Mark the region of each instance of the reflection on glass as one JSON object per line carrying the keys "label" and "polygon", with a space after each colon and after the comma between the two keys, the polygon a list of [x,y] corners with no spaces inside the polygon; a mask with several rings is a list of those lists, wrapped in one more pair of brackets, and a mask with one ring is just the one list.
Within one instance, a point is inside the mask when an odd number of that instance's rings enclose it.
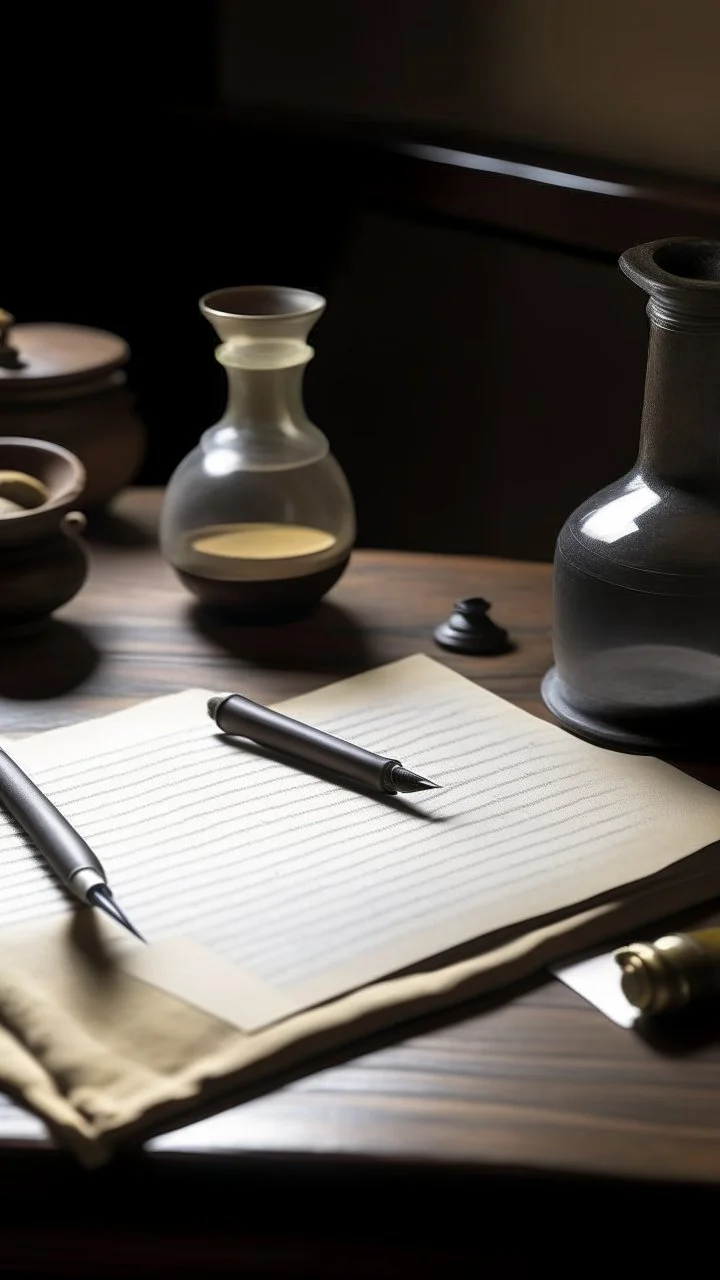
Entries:
{"label": "reflection on glass", "polygon": [[660,500],[660,495],[651,490],[641,477],[637,476],[627,483],[625,493],[593,512],[582,522],[581,531],[590,538],[607,543],[613,543],[639,530],[636,518],[655,506]]}
{"label": "reflection on glass", "polygon": [[235,449],[219,447],[208,451],[203,460],[203,468],[206,474],[213,476],[221,476],[230,474],[239,468],[239,461]]}

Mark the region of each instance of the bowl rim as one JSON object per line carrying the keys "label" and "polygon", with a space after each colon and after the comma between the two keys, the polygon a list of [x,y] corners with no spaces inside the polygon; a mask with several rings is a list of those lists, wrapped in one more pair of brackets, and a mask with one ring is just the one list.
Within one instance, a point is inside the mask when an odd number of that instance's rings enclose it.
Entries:
{"label": "bowl rim", "polygon": [[33,508],[4,516],[3,523],[18,521],[50,511],[69,507],[84,492],[87,477],[84,465],[76,455],[63,446],[51,441],[42,440],[32,437],[0,435],[0,470],[3,469],[3,453],[6,446],[29,448],[40,454],[50,454],[69,462],[73,478],[72,483],[62,494],[55,497],[50,496],[47,501]]}

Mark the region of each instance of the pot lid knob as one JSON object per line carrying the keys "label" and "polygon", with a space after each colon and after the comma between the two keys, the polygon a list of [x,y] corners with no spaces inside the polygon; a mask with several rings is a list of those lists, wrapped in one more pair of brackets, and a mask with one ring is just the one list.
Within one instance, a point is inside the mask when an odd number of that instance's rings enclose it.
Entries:
{"label": "pot lid knob", "polygon": [[22,367],[18,351],[10,344],[9,336],[15,317],[7,311],[0,307],[0,367],[11,369]]}

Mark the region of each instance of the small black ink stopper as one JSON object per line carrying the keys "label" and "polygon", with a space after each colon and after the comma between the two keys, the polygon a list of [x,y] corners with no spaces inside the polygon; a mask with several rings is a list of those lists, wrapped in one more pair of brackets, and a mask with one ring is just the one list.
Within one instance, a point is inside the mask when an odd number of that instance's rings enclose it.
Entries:
{"label": "small black ink stopper", "polygon": [[435,629],[434,638],[440,646],[461,653],[490,656],[509,652],[512,647],[507,631],[495,624],[488,614],[491,604],[482,598],[476,597],[455,602],[450,618]]}

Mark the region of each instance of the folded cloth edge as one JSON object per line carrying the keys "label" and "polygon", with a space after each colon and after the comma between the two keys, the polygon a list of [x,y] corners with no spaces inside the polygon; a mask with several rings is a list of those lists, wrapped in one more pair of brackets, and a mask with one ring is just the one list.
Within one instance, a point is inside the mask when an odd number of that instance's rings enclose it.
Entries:
{"label": "folded cloth edge", "polygon": [[[535,929],[482,954],[423,972],[391,977],[289,1018],[252,1037],[211,1018],[208,1022],[217,1026],[217,1046],[180,1063],[172,1070],[147,1072],[79,1025],[67,1025],[79,1048],[72,1080],[63,1073],[63,1034],[43,1028],[42,1009],[49,997],[38,980],[21,969],[1,944],[0,1017],[11,1054],[0,1053],[0,1082],[46,1122],[60,1143],[71,1148],[86,1167],[104,1163],[119,1145],[142,1140],[271,1089],[290,1068],[304,1074],[309,1061],[350,1045],[390,1025],[405,1025],[424,1014],[455,1006],[526,978],[553,963],[670,913],[686,909],[720,894],[720,871],[640,887],[638,892]],[[83,1082],[83,1052],[94,1056],[92,1081]],[[182,1002],[153,990],[157,996],[182,1008]],[[127,977],[126,982],[145,986],[139,979]]]}

